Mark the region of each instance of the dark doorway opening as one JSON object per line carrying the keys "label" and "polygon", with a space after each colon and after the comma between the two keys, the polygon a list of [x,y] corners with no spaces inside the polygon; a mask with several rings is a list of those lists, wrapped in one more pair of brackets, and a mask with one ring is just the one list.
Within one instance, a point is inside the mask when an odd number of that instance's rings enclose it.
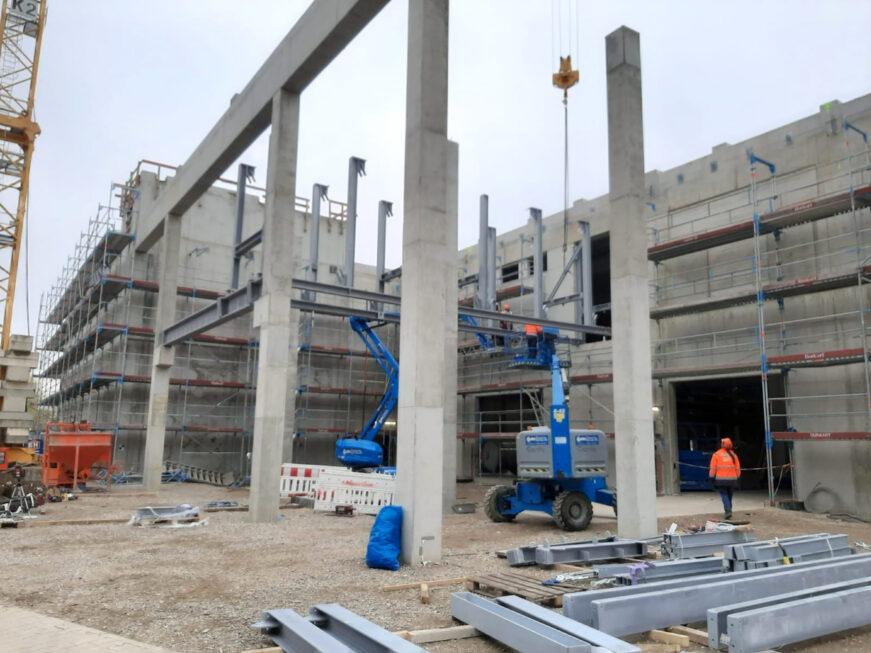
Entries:
{"label": "dark doorway opening", "polygon": [[542,396],[540,390],[477,397],[477,411],[480,422],[481,444],[480,455],[482,472],[486,474],[508,475],[516,473],[516,435],[529,427],[539,425],[541,417],[541,402]]}
{"label": "dark doorway opening", "polygon": [[[609,233],[594,236],[591,241],[592,261],[592,278],[593,300],[595,315],[595,325],[611,327],[611,316],[610,303],[611,299],[610,276],[610,248]],[[601,341],[604,336],[586,335],[587,342]],[[596,310],[595,306],[603,306],[602,310]]]}
{"label": "dark doorway opening", "polygon": [[[767,486],[763,404],[761,383],[759,377],[733,377],[729,378],[682,382],[675,383],[676,412],[678,443],[678,459],[682,490],[710,489],[707,479],[710,455],[719,448],[721,438],[731,437],[743,469],[740,485],[741,490],[766,490]],[[775,485],[779,482],[781,488],[788,488],[791,480],[787,474],[781,475],[778,466],[788,461],[787,444],[776,442],[772,451],[775,468]],[[779,375],[771,375],[768,382],[769,397],[773,399],[783,397],[783,378]],[[772,430],[786,430],[785,419],[772,419]]]}

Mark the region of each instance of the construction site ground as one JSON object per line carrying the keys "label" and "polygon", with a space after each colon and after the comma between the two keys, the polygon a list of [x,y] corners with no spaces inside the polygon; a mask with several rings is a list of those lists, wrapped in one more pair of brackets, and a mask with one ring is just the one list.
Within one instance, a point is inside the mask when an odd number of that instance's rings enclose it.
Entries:
{"label": "construction site ground", "polygon": [[[27,609],[175,651],[232,653],[271,645],[258,631],[249,628],[265,608],[291,608],[303,614],[315,603],[337,602],[390,630],[412,630],[451,626],[449,596],[463,585],[433,588],[431,604],[421,604],[418,589],[384,592],[383,586],[508,571],[507,564],[493,552],[525,544],[563,541],[567,534],[557,529],[546,515],[523,514],[514,523],[498,524],[488,521],[479,505],[486,487],[469,483],[458,487],[458,501],[479,503],[476,513],[444,517],[444,560],[440,563],[392,572],[366,568],[364,554],[373,517],[361,515],[349,517],[312,512],[309,508],[284,509],[275,524],[248,524],[244,512],[203,513],[209,523],[193,528],[134,527],[122,522],[139,506],[189,503],[201,506],[211,500],[247,501],[247,491],[191,484],[171,484],[152,494],[133,487],[119,487],[108,493],[83,494],[77,501],[45,505],[44,513],[21,528],[0,530],[7,552],[7,570],[0,588],[0,604]],[[763,507],[762,495],[737,495],[735,519],[748,519],[759,539],[817,532],[846,533],[854,541],[871,541],[871,524]],[[672,523],[702,525],[707,517],[719,517],[719,501],[712,492],[659,498],[660,530]],[[871,651],[871,627],[785,649],[791,651]],[[433,652],[484,652],[505,650],[482,637],[424,645]],[[616,520],[610,510],[599,506],[587,535],[616,531]],[[558,572],[529,567],[520,572],[543,579]],[[77,520],[66,526],[60,520]],[[698,646],[686,650],[708,650]]]}

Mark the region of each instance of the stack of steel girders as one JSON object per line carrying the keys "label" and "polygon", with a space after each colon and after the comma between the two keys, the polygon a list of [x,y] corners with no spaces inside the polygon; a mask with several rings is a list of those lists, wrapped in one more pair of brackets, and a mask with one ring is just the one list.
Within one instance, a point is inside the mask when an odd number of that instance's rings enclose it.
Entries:
{"label": "stack of steel girders", "polygon": [[855,553],[850,547],[847,536],[842,534],[834,535],[826,533],[821,533],[787,538],[724,546],[724,557],[726,565],[732,570],[742,570],[842,557]]}
{"label": "stack of steel girders", "polygon": [[707,621],[713,644],[719,646],[724,629],[729,638],[729,653],[749,653],[837,632],[871,623],[871,555],[858,554],[831,560],[821,560],[714,575],[706,575],[606,589],[567,594],[564,598],[563,615],[617,637],[682,624]]}
{"label": "stack of steel girders", "polygon": [[311,608],[308,617],[303,617],[290,609],[268,610],[263,613],[263,619],[253,625],[274,641],[284,653],[425,653],[424,649],[380,627],[337,604],[320,604]]}
{"label": "stack of steel girders", "polygon": [[451,595],[451,608],[453,617],[472,626],[483,634],[520,653],[599,653],[606,651],[613,653],[640,653],[640,649],[636,646],[516,596],[505,596],[492,600],[467,592],[458,592]]}
{"label": "stack of steel girders", "polygon": [[653,581],[657,581],[696,575],[716,573],[724,571],[723,560],[718,557],[707,557],[682,560],[640,562],[636,563],[598,565],[593,569],[599,578],[615,578],[619,583],[628,585]]}
{"label": "stack of steel girders", "polygon": [[[506,551],[506,557],[510,566],[514,567],[523,566],[532,566],[536,564],[535,556],[535,552],[539,547],[550,546],[547,544],[543,545],[531,544]],[[569,546],[606,543],[614,542],[618,539],[614,536],[607,536],[605,537],[569,542],[560,542],[557,546]]]}
{"label": "stack of steel girders", "polygon": [[722,552],[725,546],[753,541],[755,538],[750,530],[735,530],[727,531],[702,532],[689,534],[671,533],[664,533],[662,538],[661,551],[664,556],[670,559],[678,559],[704,557]]}
{"label": "stack of steel girders", "polygon": [[637,557],[647,554],[647,543],[642,540],[617,539],[609,542],[594,542],[573,544],[547,545],[536,547],[534,553],[535,564],[546,567],[561,563],[569,564],[576,563],[588,563],[616,559]]}

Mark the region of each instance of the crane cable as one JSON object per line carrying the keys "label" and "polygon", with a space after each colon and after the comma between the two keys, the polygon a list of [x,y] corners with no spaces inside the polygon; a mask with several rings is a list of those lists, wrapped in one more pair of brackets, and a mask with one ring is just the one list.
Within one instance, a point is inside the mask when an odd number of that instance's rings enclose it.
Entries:
{"label": "crane cable", "polygon": [[[562,102],[564,107],[564,132],[563,147],[564,151],[563,188],[563,265],[566,265],[568,236],[569,212],[569,142],[568,119],[568,90],[579,82],[579,71],[572,68],[572,31],[574,31],[576,55],[579,59],[579,12],[576,1],[569,0],[568,21],[568,45],[569,53],[564,57],[560,54],[560,63],[558,71],[552,75],[552,82],[554,86],[563,90]],[[562,53],[562,0],[556,0],[559,4],[559,46]],[[573,30],[572,10],[573,5],[577,28]],[[554,39],[552,29],[551,49],[553,54]],[[553,22],[553,2],[552,4],[552,26]]]}

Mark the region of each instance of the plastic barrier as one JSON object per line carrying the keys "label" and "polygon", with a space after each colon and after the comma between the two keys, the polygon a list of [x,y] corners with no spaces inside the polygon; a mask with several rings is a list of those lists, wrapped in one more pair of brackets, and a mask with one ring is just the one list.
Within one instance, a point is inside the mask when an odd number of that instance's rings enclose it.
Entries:
{"label": "plastic barrier", "polygon": [[315,483],[321,470],[326,469],[331,469],[342,470],[342,467],[334,467],[319,465],[311,465],[287,463],[281,465],[280,486],[280,496],[283,498],[294,496],[306,496],[313,497]]}
{"label": "plastic barrier", "polygon": [[396,481],[395,476],[386,474],[354,472],[344,468],[331,468],[327,467],[320,470],[314,489],[314,511],[334,511],[337,506],[349,505],[354,507],[355,512],[376,515],[382,506],[392,505],[395,491]]}

